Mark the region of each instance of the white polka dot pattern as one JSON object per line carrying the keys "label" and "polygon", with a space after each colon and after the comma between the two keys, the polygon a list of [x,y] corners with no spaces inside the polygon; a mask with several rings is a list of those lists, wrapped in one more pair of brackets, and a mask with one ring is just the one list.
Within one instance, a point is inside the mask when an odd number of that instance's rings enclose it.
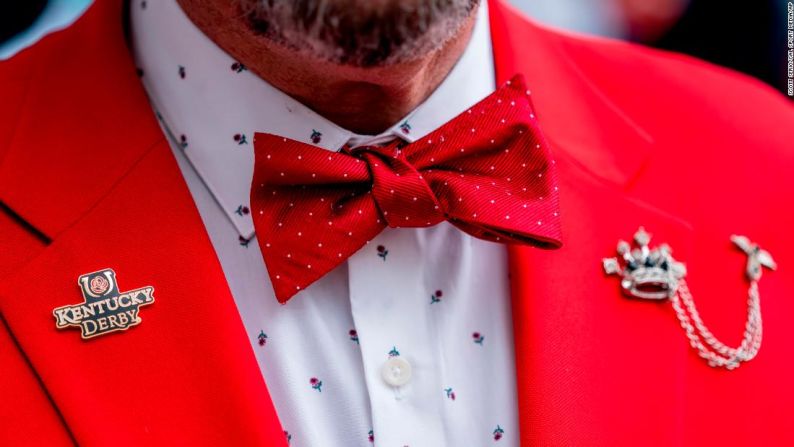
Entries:
{"label": "white polka dot pattern", "polygon": [[284,302],[352,255],[386,227],[429,227],[445,220],[477,238],[505,243],[529,244],[545,248],[558,248],[561,244],[558,195],[553,159],[540,130],[522,77],[518,75],[493,94],[419,141],[406,145],[398,140],[384,146],[367,146],[334,153],[300,142],[269,134],[255,134],[255,165],[251,201],[257,236],[278,300]]}

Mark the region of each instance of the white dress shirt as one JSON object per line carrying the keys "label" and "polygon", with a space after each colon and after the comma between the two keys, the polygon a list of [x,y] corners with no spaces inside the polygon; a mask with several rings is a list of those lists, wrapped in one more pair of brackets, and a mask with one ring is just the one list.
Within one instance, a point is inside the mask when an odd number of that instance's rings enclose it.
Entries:
{"label": "white dress shirt", "polygon": [[488,95],[495,87],[486,1],[482,2],[473,35],[465,53],[444,81],[423,104],[378,137],[356,135],[323,118],[245,69],[197,29],[174,1],[130,2],[134,49],[144,85],[159,116],[216,251],[287,438],[293,446],[351,447],[376,445],[393,447],[519,445],[511,313],[505,247],[470,237],[447,223],[424,229],[387,229],[347,261],[281,306],[275,298],[255,236],[248,204],[254,157],[252,142],[254,132],[266,132],[313,144],[333,152],[345,145],[400,138],[409,142],[422,137]]}

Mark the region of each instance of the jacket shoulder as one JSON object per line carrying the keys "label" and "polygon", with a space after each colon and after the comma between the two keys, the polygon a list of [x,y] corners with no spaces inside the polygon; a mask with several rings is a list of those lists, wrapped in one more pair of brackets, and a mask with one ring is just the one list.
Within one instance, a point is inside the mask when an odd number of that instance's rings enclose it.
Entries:
{"label": "jacket shoulder", "polygon": [[794,103],[772,87],[751,76],[686,55],[610,39],[585,36],[559,31],[546,30],[555,35],[566,54],[590,83],[619,108],[650,129],[654,128],[653,122],[662,123],[668,130],[670,122],[663,117],[675,118],[679,123],[685,119],[697,123],[703,130],[714,129],[730,133],[752,133],[774,147],[782,148],[794,138]]}
{"label": "jacket shoulder", "polygon": [[8,60],[0,61],[0,95],[3,99],[0,103],[0,162],[4,157],[4,152],[10,141],[22,115],[20,111],[35,81],[35,75],[40,65],[45,58],[41,56],[42,51],[40,45],[35,45],[31,48],[25,49]]}
{"label": "jacket shoulder", "polygon": [[[791,149],[794,136],[794,102],[758,79],[690,56],[610,39],[587,36],[544,28],[560,46],[563,55],[580,75],[582,82],[587,83],[616,110],[627,117],[650,136],[657,151],[663,151],[666,159],[697,164],[701,168],[718,165],[728,170],[772,171],[782,175],[794,166],[794,153]],[[704,170],[703,176],[711,175]]]}

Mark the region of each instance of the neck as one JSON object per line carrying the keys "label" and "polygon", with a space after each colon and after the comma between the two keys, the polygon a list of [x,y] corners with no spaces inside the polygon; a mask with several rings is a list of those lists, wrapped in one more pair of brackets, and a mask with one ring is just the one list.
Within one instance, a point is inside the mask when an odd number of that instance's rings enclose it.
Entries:
{"label": "neck", "polygon": [[444,44],[427,54],[418,56],[410,61],[375,67],[362,67],[336,64],[296,52],[253,32],[240,16],[233,0],[222,2],[205,2],[201,0],[177,0],[191,20],[216,44],[268,83],[294,98],[336,124],[355,133],[373,135],[388,129],[424,101],[440,84],[463,53],[470,38],[476,17],[476,8],[466,21]]}

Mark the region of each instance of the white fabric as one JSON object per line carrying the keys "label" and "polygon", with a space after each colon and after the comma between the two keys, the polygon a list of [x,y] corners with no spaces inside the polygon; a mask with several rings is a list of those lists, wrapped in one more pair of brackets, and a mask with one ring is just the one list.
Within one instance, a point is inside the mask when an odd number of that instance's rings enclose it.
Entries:
{"label": "white fabric", "polygon": [[[257,243],[250,240],[254,228],[247,207],[253,167],[252,133],[261,131],[311,143],[313,132],[321,133],[319,146],[336,151],[349,141],[361,143],[373,137],[357,136],[323,118],[246,70],[240,71],[234,60],[211,42],[187,18],[174,1],[149,0],[145,9],[131,1],[134,50],[145,86],[171,140],[178,162],[218,255],[286,435],[294,446],[353,447],[375,445],[389,447],[519,445],[512,332],[505,247],[472,238],[446,223],[427,229],[388,229],[339,267],[282,306],[275,299]],[[411,141],[425,135],[489,94],[495,86],[486,6],[483,2],[471,42],[451,73],[427,101],[385,133]],[[402,362],[386,363],[398,355]]]}

